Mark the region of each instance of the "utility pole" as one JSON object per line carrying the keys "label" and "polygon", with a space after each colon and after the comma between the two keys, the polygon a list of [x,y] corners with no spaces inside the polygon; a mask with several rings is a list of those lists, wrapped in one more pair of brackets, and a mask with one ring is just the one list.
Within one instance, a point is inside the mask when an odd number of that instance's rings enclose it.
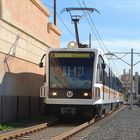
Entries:
{"label": "utility pole", "polygon": [[56,0],[54,0],[54,25],[56,25]]}
{"label": "utility pole", "polygon": [[131,83],[130,94],[130,109],[133,109],[133,49],[131,49],[131,77],[130,75],[131,79]]}

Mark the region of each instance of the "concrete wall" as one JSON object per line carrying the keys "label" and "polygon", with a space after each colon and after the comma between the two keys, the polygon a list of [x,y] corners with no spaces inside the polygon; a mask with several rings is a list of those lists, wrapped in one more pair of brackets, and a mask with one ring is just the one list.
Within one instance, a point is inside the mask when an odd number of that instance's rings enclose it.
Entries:
{"label": "concrete wall", "polygon": [[60,43],[60,32],[58,28],[51,23],[49,23],[49,18],[50,14],[48,10],[37,0],[9,0],[0,0],[0,122],[5,122],[37,115],[43,112],[43,105],[44,107],[43,100],[39,96],[39,90],[44,81],[44,69],[39,69],[38,65],[42,56],[46,51],[47,47],[59,47]]}

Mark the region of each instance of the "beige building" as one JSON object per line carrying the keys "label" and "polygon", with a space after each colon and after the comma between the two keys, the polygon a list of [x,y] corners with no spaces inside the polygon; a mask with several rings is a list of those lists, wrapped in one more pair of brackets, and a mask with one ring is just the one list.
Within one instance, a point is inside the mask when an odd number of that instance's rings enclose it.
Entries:
{"label": "beige building", "polygon": [[29,116],[36,115],[40,113],[42,109],[42,102],[39,97],[39,89],[43,82],[44,69],[39,69],[38,64],[42,56],[46,52],[46,48],[51,47],[60,47],[60,38],[61,32],[54,24],[49,22],[50,12],[43,6],[39,0],[0,0],[0,121],[8,121],[19,118],[24,118]]}
{"label": "beige building", "polygon": [[[124,68],[123,75],[121,77],[122,82],[127,92],[130,92],[131,86],[131,82],[130,69],[129,72],[126,72]],[[139,76],[138,72],[135,72],[135,75],[133,75],[133,91],[134,97],[137,97],[138,95],[138,82]]]}

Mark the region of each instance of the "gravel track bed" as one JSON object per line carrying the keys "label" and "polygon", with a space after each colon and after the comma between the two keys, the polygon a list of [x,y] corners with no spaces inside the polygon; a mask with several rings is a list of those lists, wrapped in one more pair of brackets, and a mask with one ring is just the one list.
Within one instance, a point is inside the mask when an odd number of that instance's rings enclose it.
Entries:
{"label": "gravel track bed", "polygon": [[71,140],[140,140],[140,107],[139,107],[135,105],[133,109],[134,110],[130,110],[129,106],[120,111],[116,114],[112,116],[109,116],[100,121],[74,136],[74,137],[71,138]]}
{"label": "gravel track bed", "polygon": [[60,124],[62,125],[57,125],[52,127],[48,127],[48,128],[42,130],[35,133],[29,134],[22,137],[20,137],[16,139],[13,140],[48,140],[56,136],[69,130],[75,127],[75,125],[71,124],[66,124],[68,125],[64,124],[66,125]]}

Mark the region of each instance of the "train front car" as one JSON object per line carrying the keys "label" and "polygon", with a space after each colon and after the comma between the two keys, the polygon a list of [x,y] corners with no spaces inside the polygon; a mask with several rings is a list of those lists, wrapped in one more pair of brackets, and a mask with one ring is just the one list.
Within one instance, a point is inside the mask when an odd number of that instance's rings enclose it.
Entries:
{"label": "train front car", "polygon": [[[46,96],[45,99],[45,103],[46,103],[49,110],[53,111],[57,114],[63,115],[64,114],[68,114],[79,115],[83,114],[84,116],[89,114],[93,108],[93,103],[94,105],[95,100],[93,97],[93,81],[94,76],[93,76],[95,65],[95,52],[93,51],[84,51],[84,49],[80,49],[75,51],[63,49],[59,49],[57,52],[57,49],[50,49],[53,51],[49,51],[48,54],[48,66],[45,66],[49,69],[46,69],[46,73],[48,73],[46,85],[42,88],[42,91],[44,91],[48,94],[43,94]],[[43,88],[46,88],[45,91]]]}
{"label": "train front car", "polygon": [[123,88],[120,80],[113,71],[105,58],[105,56],[101,51],[97,49],[83,48],[72,49],[66,48],[68,49],[48,49],[46,56],[46,67],[45,65],[46,73],[46,82],[41,88],[40,97],[44,97],[44,101],[46,105],[47,112],[52,112],[58,115],[62,115],[69,114],[84,116],[90,118],[94,116],[100,116],[103,114],[108,112],[121,104],[125,96],[121,93]]}

